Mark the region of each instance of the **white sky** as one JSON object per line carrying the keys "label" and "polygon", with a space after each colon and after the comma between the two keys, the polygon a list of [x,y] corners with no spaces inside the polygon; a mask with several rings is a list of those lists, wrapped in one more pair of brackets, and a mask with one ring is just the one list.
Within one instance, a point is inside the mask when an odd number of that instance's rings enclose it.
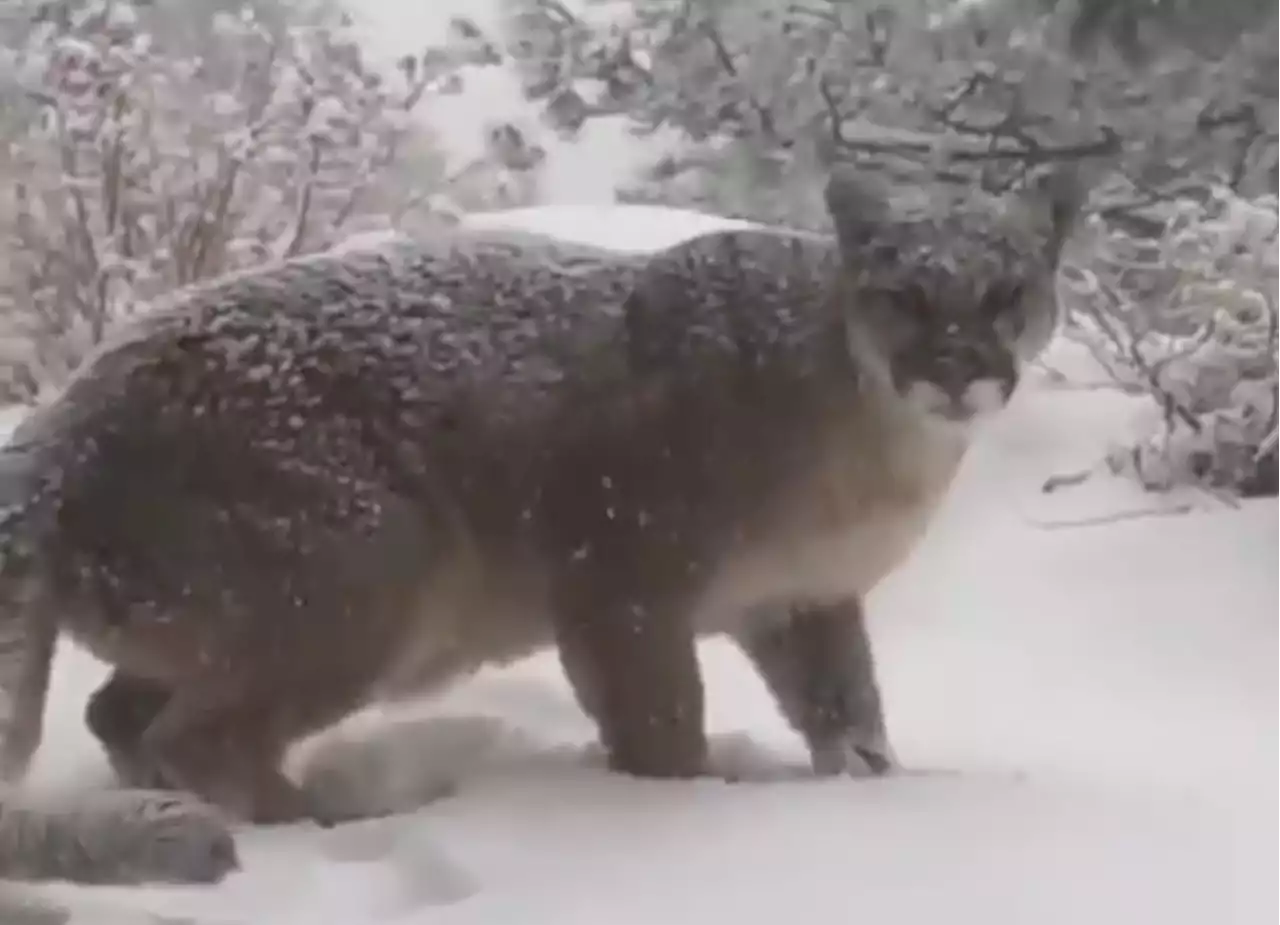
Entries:
{"label": "white sky", "polygon": [[[483,126],[491,120],[511,120],[541,142],[549,154],[543,185],[545,202],[576,204],[612,201],[614,185],[622,181],[640,160],[643,142],[629,136],[616,119],[587,123],[577,144],[567,145],[539,126],[535,114],[521,98],[516,83],[495,67],[469,74],[464,93],[434,101],[423,110],[452,153],[463,158],[477,150]],[[390,59],[442,39],[449,17],[463,12],[485,28],[494,24],[495,6],[493,0],[350,0],[356,16],[366,24],[369,50]]]}

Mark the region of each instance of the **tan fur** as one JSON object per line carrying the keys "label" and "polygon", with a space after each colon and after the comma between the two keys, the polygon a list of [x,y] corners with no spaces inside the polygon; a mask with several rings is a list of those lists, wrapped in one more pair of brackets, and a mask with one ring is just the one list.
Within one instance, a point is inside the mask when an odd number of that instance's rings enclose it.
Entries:
{"label": "tan fur", "polygon": [[914,415],[909,408],[893,407],[855,414],[834,424],[829,434],[815,446],[811,471],[800,474],[779,502],[743,531],[750,538],[720,566],[697,607],[709,625],[731,631],[744,613],[794,599],[838,599],[866,596],[911,553],[945,493],[967,449],[969,434],[960,428]]}
{"label": "tan fur", "polygon": [[419,696],[452,679],[486,664],[500,664],[514,661],[552,642],[546,577],[529,564],[505,568],[502,562],[485,562],[473,551],[458,555],[442,566],[414,606],[415,618],[406,624],[414,628],[378,682],[375,697],[397,699]]}

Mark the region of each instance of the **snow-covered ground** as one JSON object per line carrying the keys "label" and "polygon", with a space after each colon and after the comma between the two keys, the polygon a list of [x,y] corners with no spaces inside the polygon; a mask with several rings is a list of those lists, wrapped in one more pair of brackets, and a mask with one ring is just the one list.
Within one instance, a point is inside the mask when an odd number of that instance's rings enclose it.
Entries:
{"label": "snow-covered ground", "polygon": [[[634,925],[812,920],[874,924],[947,922],[1023,925],[1226,925],[1277,921],[1277,696],[1278,532],[1276,503],[1261,500],[1233,509],[1202,495],[1171,499],[1143,495],[1126,483],[1098,479],[1045,496],[1044,478],[1086,466],[1143,411],[1138,403],[1101,390],[1064,390],[1033,381],[974,451],[946,509],[914,558],[871,601],[891,733],[903,762],[922,773],[875,781],[809,780],[801,745],[783,726],[762,687],[734,652],[716,643],[705,646],[711,717],[721,755],[774,778],[729,784],[640,782],[606,774],[589,748],[590,730],[548,656],[480,676],[429,707],[354,722],[316,759],[337,786],[350,777],[362,799],[411,804],[449,779],[455,791],[407,815],[321,832],[312,828],[245,831],[242,870],[217,888],[48,890],[84,908],[84,924],[136,921],[126,910],[146,909],[211,925],[371,925],[434,923]],[[62,651],[35,786],[53,789],[104,779],[102,760],[82,727],[81,704],[103,671],[81,654]],[[664,210],[561,207],[488,218],[604,245],[651,248],[698,229]],[[1053,359],[1078,372],[1079,360],[1063,347]],[[1191,501],[1193,513],[1155,513]]]}

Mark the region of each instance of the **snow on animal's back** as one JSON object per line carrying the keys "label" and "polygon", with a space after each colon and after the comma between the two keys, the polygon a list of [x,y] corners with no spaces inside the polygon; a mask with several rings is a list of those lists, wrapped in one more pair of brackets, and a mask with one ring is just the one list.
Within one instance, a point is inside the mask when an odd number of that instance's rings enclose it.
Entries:
{"label": "snow on animal's back", "polygon": [[648,252],[670,247],[697,236],[718,231],[757,229],[765,227],[759,224],[690,210],[648,205],[604,204],[600,205],[554,205],[469,214],[463,222],[468,226],[486,229],[509,229],[544,235],[570,242],[626,252]]}

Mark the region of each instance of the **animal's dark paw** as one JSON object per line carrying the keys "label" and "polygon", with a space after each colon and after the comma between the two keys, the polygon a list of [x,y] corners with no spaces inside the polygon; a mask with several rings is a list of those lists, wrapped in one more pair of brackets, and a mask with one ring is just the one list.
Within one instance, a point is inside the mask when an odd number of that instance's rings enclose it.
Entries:
{"label": "animal's dark paw", "polygon": [[330,829],[349,821],[354,821],[354,817],[345,819],[342,813],[327,810],[313,809],[310,814],[311,820],[319,827],[323,829]]}
{"label": "animal's dark paw", "polygon": [[322,802],[309,795],[307,817],[321,828],[328,829],[347,824],[387,817],[396,813],[396,809],[372,805],[362,806],[351,803],[345,804]]}
{"label": "animal's dark paw", "polygon": [[814,772],[820,776],[844,775],[859,778],[884,776],[893,772],[899,767],[897,760],[883,735],[850,731],[813,750],[812,761]]}

